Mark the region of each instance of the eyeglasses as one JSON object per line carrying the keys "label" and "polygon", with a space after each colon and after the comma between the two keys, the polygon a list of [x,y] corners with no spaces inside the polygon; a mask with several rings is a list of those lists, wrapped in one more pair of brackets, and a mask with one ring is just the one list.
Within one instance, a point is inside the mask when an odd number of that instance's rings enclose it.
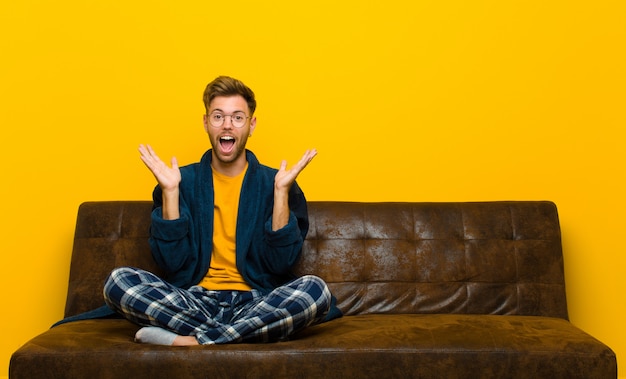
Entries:
{"label": "eyeglasses", "polygon": [[224,114],[218,111],[212,111],[208,116],[209,122],[211,126],[217,128],[223,126],[225,121],[226,117],[230,117],[231,123],[233,127],[237,128],[241,128],[245,126],[247,119],[251,118],[241,111],[238,111],[231,114]]}

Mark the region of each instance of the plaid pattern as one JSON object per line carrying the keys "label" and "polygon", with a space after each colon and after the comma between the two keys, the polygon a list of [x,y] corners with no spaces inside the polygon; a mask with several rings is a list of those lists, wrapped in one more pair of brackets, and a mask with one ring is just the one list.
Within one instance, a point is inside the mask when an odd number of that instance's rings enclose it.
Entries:
{"label": "plaid pattern", "polygon": [[244,291],[212,291],[196,285],[186,290],[173,286],[151,273],[144,270],[127,267],[123,267],[114,270],[107,279],[104,290],[106,304],[132,322],[144,326],[157,326],[170,330],[179,335],[195,336],[200,344],[219,344],[235,342],[268,342],[281,340],[305,327],[321,321],[329,310],[331,298],[330,291],[323,280],[315,276],[304,276],[275,289],[267,295],[262,295],[258,290]]}

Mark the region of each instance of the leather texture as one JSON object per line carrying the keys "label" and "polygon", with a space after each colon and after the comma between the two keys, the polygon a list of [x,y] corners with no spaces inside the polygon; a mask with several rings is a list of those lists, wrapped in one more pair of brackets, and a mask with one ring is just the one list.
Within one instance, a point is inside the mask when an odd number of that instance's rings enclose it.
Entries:
{"label": "leather texture", "polygon": [[[318,275],[327,281],[345,317],[309,328],[285,342],[270,344],[241,344],[179,348],[136,344],[132,339],[137,327],[124,320],[84,320],[60,325],[32,339],[11,356],[10,378],[109,378],[126,377],[177,378],[479,378],[617,378],[617,363],[612,349],[568,322],[559,219],[553,202],[435,203],[381,203],[309,202],[310,228],[296,273]],[[71,266],[65,316],[72,316],[102,306],[102,282],[111,269],[125,264],[158,272],[149,252],[148,239],[151,202],[85,202],[79,209]]]}

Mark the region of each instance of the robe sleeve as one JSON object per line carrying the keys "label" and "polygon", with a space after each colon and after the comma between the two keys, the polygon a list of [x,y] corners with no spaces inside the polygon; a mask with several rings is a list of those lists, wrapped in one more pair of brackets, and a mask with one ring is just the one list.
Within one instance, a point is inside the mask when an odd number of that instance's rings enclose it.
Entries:
{"label": "robe sleeve", "polygon": [[[180,218],[176,220],[165,220],[162,216],[162,209],[161,190],[157,187],[153,193],[154,207],[151,217],[150,244],[153,257],[158,266],[164,271],[166,280],[175,285],[186,285],[190,274],[193,272],[197,258],[197,248],[194,244],[193,232],[191,215],[182,198],[180,206]],[[186,280],[182,280],[178,278],[185,278]]]}

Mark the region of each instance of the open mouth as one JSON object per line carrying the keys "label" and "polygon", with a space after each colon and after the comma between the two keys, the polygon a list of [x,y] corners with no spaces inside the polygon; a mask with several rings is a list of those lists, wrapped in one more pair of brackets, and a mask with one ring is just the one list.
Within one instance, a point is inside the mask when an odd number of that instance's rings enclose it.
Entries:
{"label": "open mouth", "polygon": [[231,136],[223,136],[219,138],[219,143],[222,150],[227,153],[232,151],[234,147],[235,143],[235,138]]}

